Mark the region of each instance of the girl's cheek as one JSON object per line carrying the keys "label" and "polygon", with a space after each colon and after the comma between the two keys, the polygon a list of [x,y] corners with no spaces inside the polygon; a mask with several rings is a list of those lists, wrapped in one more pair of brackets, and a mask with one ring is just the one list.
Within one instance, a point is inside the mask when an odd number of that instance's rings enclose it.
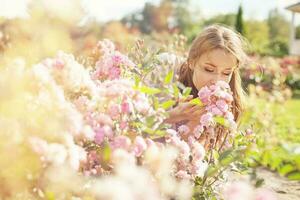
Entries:
{"label": "girl's cheek", "polygon": [[205,74],[199,75],[201,74],[195,74],[193,78],[193,82],[195,86],[198,90],[204,86],[207,85],[209,85],[211,78],[212,78],[210,74]]}

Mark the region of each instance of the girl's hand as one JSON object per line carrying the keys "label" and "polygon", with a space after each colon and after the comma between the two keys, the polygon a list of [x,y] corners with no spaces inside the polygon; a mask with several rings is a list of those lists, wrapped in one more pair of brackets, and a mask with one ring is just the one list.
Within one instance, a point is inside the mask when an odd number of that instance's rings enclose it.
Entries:
{"label": "girl's hand", "polygon": [[191,95],[187,97],[187,98],[179,100],[178,105],[169,111],[169,118],[167,119],[166,120],[167,123],[176,123],[184,120],[191,121],[197,121],[199,124],[199,119],[203,112],[203,107],[199,106],[200,105],[195,105],[189,102],[194,97]]}

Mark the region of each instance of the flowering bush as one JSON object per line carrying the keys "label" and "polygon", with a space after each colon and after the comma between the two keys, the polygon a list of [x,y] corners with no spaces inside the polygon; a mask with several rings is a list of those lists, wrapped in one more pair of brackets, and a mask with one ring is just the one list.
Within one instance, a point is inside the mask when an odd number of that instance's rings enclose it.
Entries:
{"label": "flowering bush", "polygon": [[[165,88],[154,88],[145,84],[143,77],[139,77],[140,73],[144,74],[144,67],[134,71],[138,66],[127,57],[116,50],[113,43],[105,39],[98,46],[100,57],[94,66],[86,67],[76,61],[72,55],[61,52],[53,59],[47,59],[31,68],[20,66],[5,69],[1,75],[0,88],[6,87],[5,93],[0,95],[1,114],[0,123],[5,125],[1,127],[1,139],[6,138],[8,132],[13,139],[0,147],[7,155],[13,146],[27,153],[13,156],[21,158],[18,162],[24,161],[23,155],[30,155],[33,167],[22,169],[22,175],[30,178],[22,180],[23,185],[14,188],[10,187],[18,178],[10,180],[6,174],[2,174],[7,182],[4,196],[28,198],[68,199],[74,198],[121,199],[173,199],[208,198],[215,196],[214,183],[220,178],[223,171],[246,152],[245,148],[232,148],[225,151],[207,154],[204,147],[198,140],[198,135],[191,137],[186,141],[180,133],[186,130],[173,130],[170,125],[163,122],[167,115],[166,110],[174,104],[176,98],[189,95],[186,89],[182,95],[178,89],[176,83],[172,83],[173,73],[169,71],[164,79]],[[212,115],[220,125],[228,125],[220,119],[225,117],[230,127],[235,128],[229,106],[232,100],[228,85],[219,81],[216,86],[210,86],[199,93],[200,98],[206,106],[206,111]],[[201,116],[200,125],[203,130],[209,129],[214,123],[210,118]],[[29,147],[39,155],[39,159],[33,154]],[[149,187],[143,187],[146,182]]]}
{"label": "flowering bush", "polygon": [[282,58],[264,57],[252,57],[251,59],[252,61],[243,67],[241,69],[243,82],[246,87],[250,84],[253,84],[260,87],[265,91],[270,92],[279,91],[283,91],[287,88],[291,88],[294,92],[299,89],[299,57],[289,57],[287,56]]}

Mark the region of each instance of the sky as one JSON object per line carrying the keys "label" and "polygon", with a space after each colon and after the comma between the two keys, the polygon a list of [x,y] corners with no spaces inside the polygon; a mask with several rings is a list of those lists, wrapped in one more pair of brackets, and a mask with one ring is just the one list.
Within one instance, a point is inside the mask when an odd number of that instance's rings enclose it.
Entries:
{"label": "sky", "polygon": [[[244,17],[247,19],[251,18],[254,19],[265,19],[268,15],[269,10],[277,8],[286,16],[290,18],[291,13],[284,8],[295,3],[300,2],[300,0],[191,0],[192,6],[194,8],[199,8],[202,16],[206,17],[210,17],[219,14],[229,13],[229,12],[233,13],[237,12],[238,6],[241,4],[244,10]],[[91,3],[93,16],[101,20],[119,19],[126,14],[143,8],[144,4],[147,2],[158,4],[161,0],[86,0],[85,3]],[[97,9],[92,5],[91,1],[98,2],[99,7]]]}
{"label": "sky", "polygon": [[[24,17],[29,17],[27,4],[41,2],[46,9],[52,9],[55,13],[68,14],[75,14],[74,11],[76,7],[80,7],[83,11],[85,15],[85,20],[94,18],[98,21],[105,22],[109,20],[116,20],[120,19],[127,14],[142,9],[146,2],[150,2],[157,5],[161,0],[0,0],[0,16],[3,16],[7,18]],[[191,0],[192,4],[192,8],[200,9],[201,15],[202,16],[207,18],[218,14],[231,13],[235,13],[237,10],[240,3],[243,7],[245,19],[265,19],[268,15],[269,10],[277,8],[289,19],[291,18],[291,13],[284,8],[295,3],[300,2],[300,0]],[[297,21],[300,16],[300,12],[296,17]]]}

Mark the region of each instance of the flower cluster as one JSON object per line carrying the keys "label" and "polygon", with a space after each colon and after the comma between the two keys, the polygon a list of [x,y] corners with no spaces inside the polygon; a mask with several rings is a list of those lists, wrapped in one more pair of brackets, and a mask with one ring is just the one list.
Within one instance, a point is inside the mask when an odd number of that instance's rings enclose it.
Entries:
{"label": "flower cluster", "polygon": [[198,95],[201,101],[205,108],[205,114],[201,115],[199,125],[196,126],[193,131],[193,134],[196,139],[199,139],[202,134],[208,133],[210,138],[215,138],[217,137],[215,128],[217,124],[221,124],[223,126],[228,128],[232,131],[236,129],[237,127],[232,110],[232,106],[233,98],[232,93],[229,85],[223,81],[219,81],[214,84],[209,86],[205,86],[199,90]]}
{"label": "flower cluster", "polygon": [[[109,155],[113,155],[115,151],[123,150],[134,156],[138,162],[143,163],[145,153],[149,148],[162,150],[169,146],[175,147],[180,152],[171,170],[177,177],[184,178],[191,180],[197,176],[203,176],[207,166],[204,160],[205,152],[203,146],[196,141],[185,142],[178,133],[174,130],[169,129],[166,136],[165,143],[155,140],[144,132],[149,118],[159,124],[164,120],[165,115],[165,111],[161,109],[155,110],[146,94],[143,93],[135,87],[134,81],[115,74],[117,68],[127,65],[134,65],[126,56],[116,51],[114,45],[109,40],[99,41],[99,49],[101,49],[101,56],[96,64],[94,71],[89,71],[82,65],[77,62],[73,56],[61,52],[53,59],[47,59],[40,64],[35,66],[34,68],[38,76],[43,73],[47,75],[47,79],[60,90],[63,100],[70,108],[74,113],[71,117],[76,117],[77,127],[68,130],[72,137],[62,140],[62,144],[56,143],[49,143],[37,138],[32,138],[31,143],[36,151],[43,156],[43,162],[55,164],[69,163],[73,169],[82,171],[86,175],[90,176],[111,173],[115,166]],[[74,155],[69,152],[80,151],[82,156],[74,158]]]}
{"label": "flower cluster", "polygon": [[101,59],[97,62],[96,63],[96,69],[92,76],[94,79],[103,80],[111,80],[120,78],[121,74],[122,67],[126,68],[127,67],[132,67],[136,65],[126,56],[121,53],[115,49],[115,45],[110,41],[106,39],[104,40],[99,42],[97,46],[98,47],[100,52],[101,52]]}
{"label": "flower cluster", "polygon": [[208,165],[206,161],[205,160],[205,150],[202,144],[190,137],[188,142],[184,141],[175,130],[170,129],[169,131],[168,129],[168,135],[166,136],[166,140],[167,144],[171,144],[171,145],[176,147],[179,151],[179,155],[177,159],[176,160],[176,168],[175,175],[180,178],[189,179],[193,179],[196,177],[203,177]]}

